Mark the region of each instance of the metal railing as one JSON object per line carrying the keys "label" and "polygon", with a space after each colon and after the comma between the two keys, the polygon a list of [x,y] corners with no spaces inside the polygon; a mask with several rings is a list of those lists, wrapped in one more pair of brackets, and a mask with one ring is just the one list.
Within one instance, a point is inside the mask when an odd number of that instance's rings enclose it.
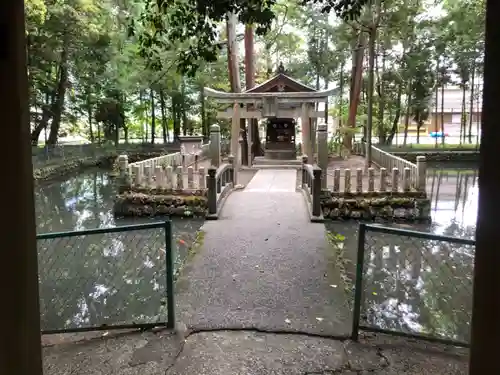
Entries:
{"label": "metal railing", "polygon": [[234,157],[230,156],[228,162],[221,165],[217,168],[211,166],[208,170],[208,175],[206,180],[208,204],[208,219],[217,219],[221,208],[225,198],[231,191],[234,188],[235,182]]}
{"label": "metal railing", "polygon": [[303,157],[302,172],[302,190],[306,198],[313,221],[322,217],[321,206],[321,191],[322,170],[316,165],[312,165],[307,163],[307,157]]}
{"label": "metal railing", "polygon": [[175,323],[174,304],[174,263],[172,251],[172,225],[170,221],[79,231],[41,234],[37,235],[41,324],[42,334],[117,329],[141,329],[163,326],[172,329]]}
{"label": "metal railing", "polygon": [[359,330],[409,337],[458,346],[468,347],[472,306],[473,268],[475,241],[471,239],[465,239],[376,225],[360,224],[359,230],[353,314],[352,340],[358,340]]}

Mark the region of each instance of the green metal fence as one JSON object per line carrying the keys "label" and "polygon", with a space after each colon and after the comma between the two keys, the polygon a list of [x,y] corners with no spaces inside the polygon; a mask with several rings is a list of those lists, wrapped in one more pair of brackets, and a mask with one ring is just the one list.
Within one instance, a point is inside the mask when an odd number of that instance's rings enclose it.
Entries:
{"label": "green metal fence", "polygon": [[360,331],[365,331],[409,337],[458,346],[468,347],[472,306],[473,268],[475,240],[465,239],[371,224],[360,224],[359,230],[353,315],[352,339],[357,340]]}
{"label": "green metal fence", "polygon": [[89,230],[42,234],[37,235],[39,274],[39,285],[41,320],[41,326],[43,334],[99,330],[134,328],[144,329],[159,326],[174,327],[174,292],[173,288],[174,266],[172,250],[172,225],[170,221]]}

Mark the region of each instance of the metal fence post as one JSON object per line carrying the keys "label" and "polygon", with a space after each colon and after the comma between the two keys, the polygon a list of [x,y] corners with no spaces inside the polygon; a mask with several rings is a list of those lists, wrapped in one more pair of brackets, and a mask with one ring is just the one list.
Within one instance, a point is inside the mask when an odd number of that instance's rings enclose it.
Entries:
{"label": "metal fence post", "polygon": [[366,225],[360,223],[358,233],[358,239],[357,260],[356,269],[355,284],[354,297],[353,316],[351,338],[353,341],[357,341],[359,337],[359,332],[361,309],[362,297],[363,293],[362,291],[363,283],[364,261]]}
{"label": "metal fence post", "polygon": [[174,286],[174,264],[172,244],[172,225],[170,220],[166,220],[164,229],[165,231],[165,241],[166,263],[166,279],[167,301],[167,329],[175,329],[175,309]]}
{"label": "metal fence post", "polygon": [[313,177],[312,206],[312,215],[317,217],[321,216],[321,204],[320,200],[321,192],[321,179],[322,171],[319,167],[315,167],[313,170]]}
{"label": "metal fence post", "polygon": [[217,213],[217,192],[216,175],[217,169],[212,166],[208,169],[207,184],[208,214],[211,215]]}

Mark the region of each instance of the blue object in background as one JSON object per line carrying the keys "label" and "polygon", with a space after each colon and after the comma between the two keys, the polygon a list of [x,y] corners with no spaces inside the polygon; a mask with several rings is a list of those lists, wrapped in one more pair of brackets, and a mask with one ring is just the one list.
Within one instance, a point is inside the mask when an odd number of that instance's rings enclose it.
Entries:
{"label": "blue object in background", "polygon": [[442,132],[432,132],[428,134],[431,136],[429,137],[435,138],[439,138],[444,136]]}

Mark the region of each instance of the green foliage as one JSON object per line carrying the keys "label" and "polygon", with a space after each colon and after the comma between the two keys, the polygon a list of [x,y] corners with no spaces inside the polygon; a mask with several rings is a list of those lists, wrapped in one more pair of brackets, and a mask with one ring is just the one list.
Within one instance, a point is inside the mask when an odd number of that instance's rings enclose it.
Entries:
{"label": "green foliage", "polygon": [[[358,42],[358,36],[378,19],[375,64],[375,92],[372,103],[367,102],[367,73],[365,68],[355,126],[365,126],[368,107],[372,107],[374,131],[383,142],[389,143],[409,108],[410,122],[426,123],[429,108],[434,103],[436,88],[455,82],[465,89],[470,88],[474,71],[476,83],[482,74],[484,0],[447,0],[442,2],[443,15],[429,17],[419,0],[383,0],[380,11],[372,6],[361,8],[365,1],[330,0],[275,0],[271,1],[249,0],[216,1],[154,0],[26,0],[26,22],[32,137],[34,145],[47,129],[48,144],[55,143],[61,134],[82,135],[95,142],[116,142],[116,137],[154,142],[163,138],[170,140],[184,133],[199,132],[207,136],[209,125],[218,123],[227,136],[230,123],[215,116],[222,107],[204,97],[203,88],[208,86],[222,91],[230,89],[227,58],[225,20],[228,11],[236,11],[241,22],[255,24],[255,82],[260,83],[273,75],[279,62],[283,62],[288,74],[301,82],[320,89],[337,86],[343,91],[329,103],[328,112],[339,119],[345,127],[348,116],[352,53]],[[244,66],[239,64],[243,83]],[[240,48],[240,61],[244,53]],[[477,89],[474,98],[481,94]]]}

